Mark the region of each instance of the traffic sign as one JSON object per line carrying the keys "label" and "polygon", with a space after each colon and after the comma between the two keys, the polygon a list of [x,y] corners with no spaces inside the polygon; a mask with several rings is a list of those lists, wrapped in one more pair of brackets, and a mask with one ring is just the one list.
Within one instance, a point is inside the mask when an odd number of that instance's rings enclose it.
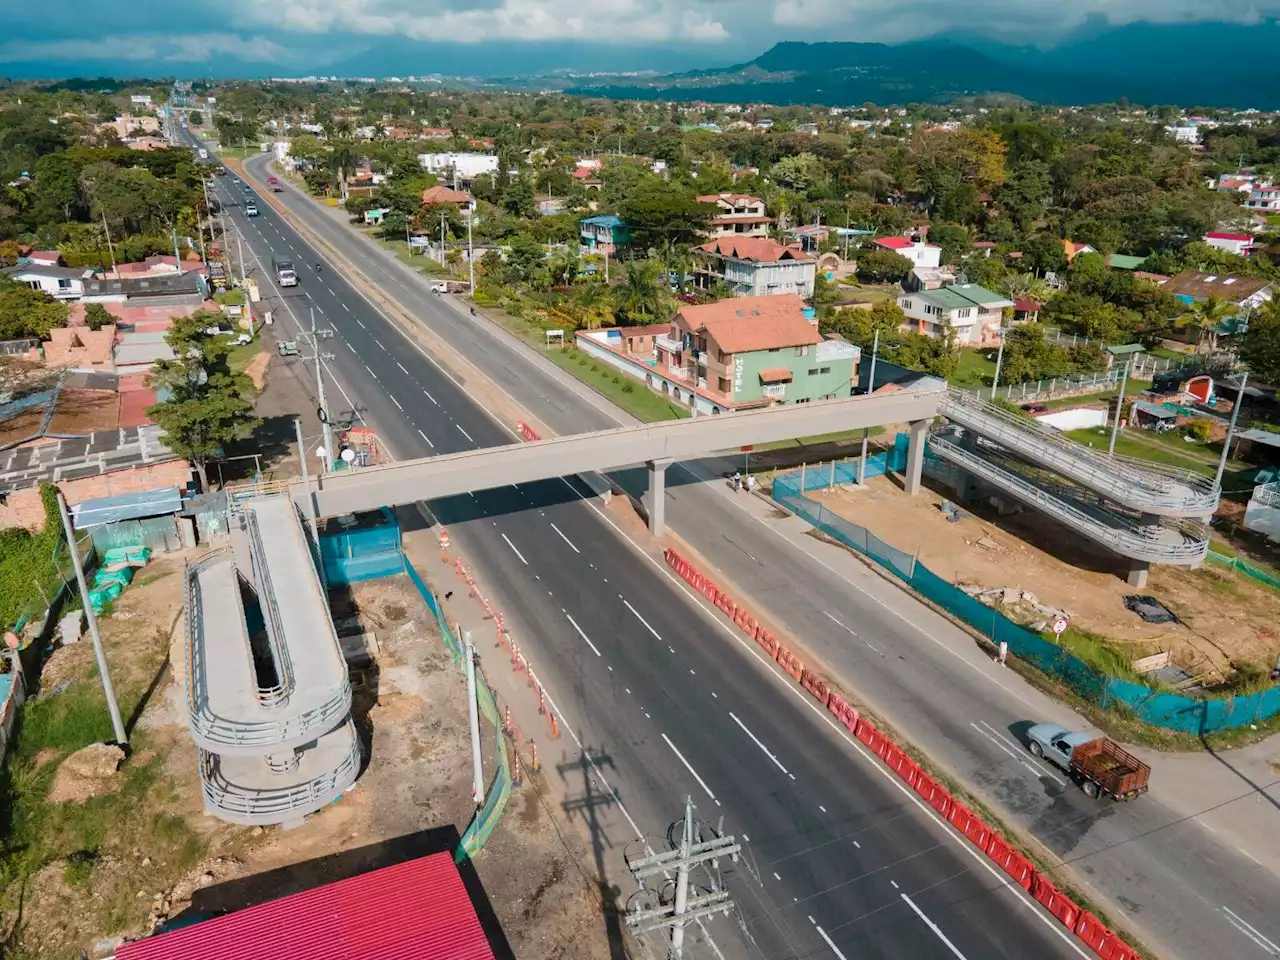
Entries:
{"label": "traffic sign", "polygon": [[1056,636],[1060,636],[1064,633],[1068,625],[1068,621],[1064,618],[1061,617],[1056,619],[1053,625],[1053,630]]}

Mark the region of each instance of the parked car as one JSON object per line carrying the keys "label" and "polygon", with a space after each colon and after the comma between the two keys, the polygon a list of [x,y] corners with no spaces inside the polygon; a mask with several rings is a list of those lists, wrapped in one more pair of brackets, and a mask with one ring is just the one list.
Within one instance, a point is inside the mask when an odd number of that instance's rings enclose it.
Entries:
{"label": "parked car", "polygon": [[259,211],[255,203],[250,202],[245,205],[245,215],[249,217],[255,217],[259,215]]}
{"label": "parked car", "polygon": [[283,357],[298,355],[298,348],[296,342],[292,341],[283,341],[277,344],[278,354]]}
{"label": "parked car", "polygon": [[1038,414],[1047,412],[1049,408],[1045,403],[1037,402],[1029,402],[1021,405],[1021,409],[1027,413]]}
{"label": "parked car", "polygon": [[1054,763],[1072,776],[1091,799],[1104,795],[1116,801],[1133,799],[1148,790],[1150,767],[1108,738],[1081,731],[1073,732],[1057,724],[1043,723],[1030,727],[1026,733],[1029,751]]}

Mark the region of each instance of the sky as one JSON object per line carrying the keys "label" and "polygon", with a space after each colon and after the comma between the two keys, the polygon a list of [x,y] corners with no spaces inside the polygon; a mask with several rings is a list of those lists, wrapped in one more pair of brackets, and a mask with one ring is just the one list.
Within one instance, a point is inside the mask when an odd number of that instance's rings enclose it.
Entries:
{"label": "sky", "polygon": [[677,45],[721,63],[753,57],[781,39],[901,42],[955,29],[1007,42],[1049,45],[1087,21],[1122,24],[1138,20],[1165,22],[1213,20],[1247,23],[1280,16],[1280,0],[965,0],[264,0],[56,0],[69,14],[50,16],[49,5],[20,0],[0,0],[0,63],[105,61],[172,64],[173,73],[182,73],[182,66],[233,56],[244,63],[270,65],[278,76],[294,69],[311,70],[390,40],[477,43],[489,41],[571,41],[649,47]]}

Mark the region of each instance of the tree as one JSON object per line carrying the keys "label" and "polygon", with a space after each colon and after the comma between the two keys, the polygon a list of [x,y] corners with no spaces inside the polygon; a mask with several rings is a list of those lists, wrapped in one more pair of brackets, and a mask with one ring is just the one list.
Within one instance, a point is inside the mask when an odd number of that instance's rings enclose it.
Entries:
{"label": "tree", "polygon": [[92,331],[98,331],[103,327],[114,323],[115,319],[101,303],[90,303],[85,306],[85,324]]}
{"label": "tree", "polygon": [[946,264],[956,264],[964,257],[970,254],[972,250],[972,243],[969,233],[964,227],[955,224],[943,223],[931,227],[929,234],[929,242],[942,248],[941,261]]}
{"label": "tree", "polygon": [[1239,311],[1235,305],[1228,301],[1211,296],[1205,300],[1195,302],[1187,313],[1175,321],[1175,326],[1186,326],[1191,325],[1197,327],[1197,352],[1206,347],[1209,353],[1216,352],[1218,336],[1224,321],[1236,315]]}
{"label": "tree", "polygon": [[189,316],[175,318],[165,340],[175,353],[175,359],[159,361],[148,379],[148,386],[167,392],[169,399],[148,408],[146,414],[164,430],[164,441],[171,450],[192,462],[200,473],[203,489],[208,490],[207,461],[221,451],[224,445],[248,435],[262,422],[253,416],[254,386],[245,373],[232,371],[229,365],[231,342],[224,336],[206,332],[218,328],[222,319],[221,313],[199,310]]}
{"label": "tree", "polygon": [[642,325],[654,322],[665,317],[667,305],[667,295],[659,280],[662,266],[655,260],[642,260],[629,263],[625,280],[615,291],[616,308],[630,323]]}
{"label": "tree", "polygon": [[31,338],[48,339],[50,329],[66,325],[67,305],[22,283],[4,279],[0,283],[0,340]]}
{"label": "tree", "polygon": [[198,127],[203,125],[204,120],[203,113],[198,110],[192,110],[189,114],[189,121],[190,125]]}
{"label": "tree", "polygon": [[514,216],[525,218],[533,217],[535,213],[534,198],[534,188],[532,180],[526,177],[521,177],[511,181],[501,193],[500,203],[504,210]]}
{"label": "tree", "polygon": [[347,177],[357,164],[359,157],[354,141],[348,138],[341,138],[334,142],[327,158],[327,166],[336,173],[339,183],[341,197],[345,198],[347,194]]}
{"label": "tree", "polygon": [[1066,268],[1067,260],[1062,240],[1049,234],[1038,234],[1023,246],[1024,261],[1038,276],[1042,276],[1047,272],[1060,272]]}
{"label": "tree", "polygon": [[1273,385],[1280,384],[1280,303],[1271,300],[1250,321],[1248,329],[1241,339],[1239,347],[1240,357],[1249,367],[1254,376],[1263,383]]}
{"label": "tree", "polygon": [[889,250],[870,249],[859,252],[857,256],[857,273],[859,278],[874,283],[888,283],[899,282],[906,277],[913,267],[912,260]]}
{"label": "tree", "polygon": [[870,309],[838,309],[824,325],[825,329],[839,334],[849,341],[862,347],[865,355],[864,362],[868,362],[877,332],[881,337],[881,343],[888,346],[895,342],[890,339],[908,319],[895,300],[887,299],[874,304]]}
{"label": "tree", "polygon": [[716,207],[711,204],[699,202],[690,190],[661,180],[653,179],[640,184],[619,206],[619,214],[627,223],[630,229],[633,247],[642,250],[661,247],[665,244],[687,246],[697,241],[715,215]]}
{"label": "tree", "polygon": [[1067,273],[1068,283],[1073,291],[1090,295],[1101,295],[1106,287],[1109,272],[1105,258],[1099,253],[1081,253],[1076,256],[1071,263]]}
{"label": "tree", "polygon": [[800,190],[804,190],[826,179],[826,168],[821,159],[811,153],[800,153],[780,159],[770,170],[770,176],[775,180]]}

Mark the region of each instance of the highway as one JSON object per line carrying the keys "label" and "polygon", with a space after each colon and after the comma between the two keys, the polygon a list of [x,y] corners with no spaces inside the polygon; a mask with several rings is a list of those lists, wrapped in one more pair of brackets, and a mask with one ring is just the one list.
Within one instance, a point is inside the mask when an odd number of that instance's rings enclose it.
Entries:
{"label": "highway", "polygon": [[[725,922],[713,928],[726,957],[1072,957],[1085,955],[1059,928],[930,815],[878,765],[835,736],[798,691],[739,648],[730,649],[705,610],[674,589],[662,568],[622,545],[597,506],[567,481],[545,481],[431,504],[472,562],[504,587],[508,621],[538,664],[567,724],[601,761],[635,832],[661,836],[689,793],[708,822],[724,816],[725,828],[746,840],[754,870],[740,869],[729,882],[746,922],[743,938]],[[340,420],[345,405],[370,422],[399,457],[424,456],[512,442],[511,432],[475,404],[464,387],[412,344],[332,267],[315,274],[318,256],[261,200],[261,217],[241,217],[244,194],[227,177],[215,187],[261,265],[274,254],[291,256],[302,277],[300,287],[279,291],[260,267],[256,277],[275,300],[277,322],[303,324],[312,306],[335,331],[328,368],[339,390],[331,415]]]}
{"label": "highway", "polygon": [[[1136,803],[1116,806],[1091,802],[1058,773],[1025,755],[1017,734],[1030,722],[1052,720],[1074,728],[1088,724],[1071,709],[1006,676],[979,653],[966,633],[834,548],[792,531],[764,512],[751,510],[719,484],[702,482],[714,474],[705,465],[681,464],[667,471],[667,524],[726,574],[737,590],[803,642],[807,648],[908,739],[1065,862],[1076,882],[1113,915],[1133,927],[1161,957],[1280,957],[1280,923],[1273,906],[1280,901],[1280,883],[1274,873],[1215,834],[1219,831],[1247,849],[1248,838],[1232,823],[1235,809],[1263,807],[1280,830],[1280,816],[1243,776],[1235,804],[1178,810],[1163,801],[1158,770],[1151,793]],[[426,281],[305,197],[291,191],[279,196],[289,210],[464,358],[489,372],[516,401],[562,434],[635,422],[492,324],[478,324],[461,309],[429,294]],[[643,479],[636,472],[619,478],[635,492],[642,488]],[[265,158],[250,167],[265,170]]]}

